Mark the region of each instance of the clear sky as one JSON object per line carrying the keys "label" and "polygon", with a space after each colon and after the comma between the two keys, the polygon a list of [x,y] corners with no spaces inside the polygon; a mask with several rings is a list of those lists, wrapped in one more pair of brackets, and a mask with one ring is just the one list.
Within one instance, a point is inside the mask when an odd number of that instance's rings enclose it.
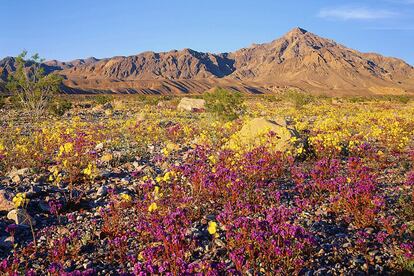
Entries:
{"label": "clear sky", "polygon": [[321,36],[333,39],[340,43],[364,52],[377,52],[387,56],[399,57],[414,65],[414,0],[376,0],[354,1],[306,0],[298,1],[254,0],[59,0],[0,0],[1,23],[0,42],[0,58],[16,55],[26,48],[30,53],[37,52],[47,59],[56,59],[64,61],[93,56],[100,58],[118,55],[133,55],[147,50],[166,51],[173,49],[191,48],[198,51],[219,52],[228,52],[257,43],[272,41],[296,26],[301,27]]}

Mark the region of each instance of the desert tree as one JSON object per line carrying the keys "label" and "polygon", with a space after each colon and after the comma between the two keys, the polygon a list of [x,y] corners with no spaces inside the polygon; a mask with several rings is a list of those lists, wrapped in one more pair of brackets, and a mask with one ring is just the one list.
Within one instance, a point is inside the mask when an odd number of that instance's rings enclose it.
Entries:
{"label": "desert tree", "polygon": [[43,113],[52,99],[54,94],[58,93],[62,78],[55,74],[46,74],[42,64],[44,60],[40,58],[38,54],[33,55],[30,59],[26,59],[27,53],[28,52],[24,51],[16,58],[16,71],[10,75],[6,86],[7,90],[13,95],[16,96],[22,107],[32,112],[34,116],[38,116]]}

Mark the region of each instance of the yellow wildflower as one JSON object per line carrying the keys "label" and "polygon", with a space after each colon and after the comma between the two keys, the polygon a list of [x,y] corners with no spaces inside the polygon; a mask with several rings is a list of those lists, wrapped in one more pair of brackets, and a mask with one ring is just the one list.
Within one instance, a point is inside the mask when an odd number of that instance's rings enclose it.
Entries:
{"label": "yellow wildflower", "polygon": [[18,193],[12,200],[16,208],[23,207],[27,206],[30,200],[26,198],[26,193]]}
{"label": "yellow wildflower", "polygon": [[127,202],[131,202],[132,200],[132,198],[129,194],[123,193],[121,194],[120,195],[121,199]]}
{"label": "yellow wildflower", "polygon": [[156,203],[154,202],[150,204],[148,208],[148,211],[151,212],[155,211],[158,207]]}
{"label": "yellow wildflower", "polygon": [[212,164],[216,164],[217,162],[217,158],[216,160],[215,156],[211,155],[208,157],[208,159]]}
{"label": "yellow wildflower", "polygon": [[164,147],[161,151],[163,155],[164,154],[166,156],[170,155],[169,154],[169,151],[165,148]]}
{"label": "yellow wildflower", "polygon": [[154,193],[153,191],[154,195],[154,199],[156,200],[162,197],[163,195],[164,194],[159,192],[160,188],[159,186],[155,186],[154,189]]}
{"label": "yellow wildflower", "polygon": [[209,233],[209,234],[214,235],[216,234],[217,230],[217,223],[213,221],[211,221],[208,223],[208,227],[207,229]]}
{"label": "yellow wildflower", "polygon": [[174,176],[174,172],[168,172],[164,175],[163,180],[166,182],[170,181],[173,176]]}
{"label": "yellow wildflower", "polygon": [[69,143],[65,143],[64,145],[64,149],[65,153],[70,153],[73,149],[73,143],[67,142]]}
{"label": "yellow wildflower", "polygon": [[92,177],[93,167],[93,165],[89,163],[87,167],[82,171],[84,175],[85,174],[87,176],[88,176]]}

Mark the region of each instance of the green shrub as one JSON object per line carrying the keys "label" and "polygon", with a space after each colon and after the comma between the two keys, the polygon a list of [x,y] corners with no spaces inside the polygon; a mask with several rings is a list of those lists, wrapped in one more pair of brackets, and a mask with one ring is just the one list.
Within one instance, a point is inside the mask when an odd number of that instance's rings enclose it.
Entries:
{"label": "green shrub", "polygon": [[228,120],[233,120],[238,118],[240,114],[241,114],[245,111],[244,100],[242,94],[238,92],[230,91],[220,88],[216,88],[213,92],[207,93],[203,96],[206,102],[206,107],[207,111],[215,114],[223,119]]}
{"label": "green shrub", "polygon": [[49,111],[53,114],[57,116],[63,116],[66,112],[72,108],[72,103],[69,101],[65,99],[60,99],[53,101],[49,106]]}
{"label": "green shrub", "polygon": [[10,106],[11,108],[19,110],[19,109],[23,109],[23,106],[18,96],[16,95],[12,95],[9,99]]}
{"label": "green shrub", "polygon": [[[63,78],[55,74],[46,74],[42,64],[44,60],[40,58],[38,54],[33,55],[31,59],[26,59],[27,52],[23,51],[16,59],[16,71],[9,76],[6,88],[11,94],[18,98],[20,106],[31,112],[36,117],[42,114],[48,106],[54,95],[58,93]],[[26,69],[30,67],[30,71]]]}
{"label": "green shrub", "polygon": [[5,102],[6,98],[4,96],[0,96],[0,109],[4,107],[5,106]]}
{"label": "green shrub", "polygon": [[165,96],[151,95],[136,95],[135,97],[136,101],[145,105],[154,106],[156,106],[159,102],[163,100]]}
{"label": "green shrub", "polygon": [[367,100],[367,98],[366,97],[358,96],[355,96],[348,98],[348,101],[351,103],[359,103],[366,102]]}
{"label": "green shrub", "polygon": [[399,209],[400,212],[402,217],[403,217],[408,221],[414,221],[414,211],[413,198],[410,196],[412,195],[404,195],[400,197],[398,201]]}
{"label": "green shrub", "polygon": [[400,103],[405,104],[407,104],[410,100],[411,98],[409,96],[405,95],[397,95],[399,96],[395,96],[395,100]]}
{"label": "green shrub", "polygon": [[280,95],[262,95],[264,96],[259,96],[259,98],[264,100],[265,101],[272,103],[277,102],[282,102],[283,100],[282,96]]}
{"label": "green shrub", "polygon": [[93,97],[93,101],[98,105],[104,105],[112,101],[113,99],[113,97],[109,95],[97,95]]}
{"label": "green shrub", "polygon": [[294,104],[294,105],[297,109],[301,109],[302,108],[306,105],[312,102],[314,102],[314,97],[305,93],[294,90],[290,90],[284,93],[284,98]]}

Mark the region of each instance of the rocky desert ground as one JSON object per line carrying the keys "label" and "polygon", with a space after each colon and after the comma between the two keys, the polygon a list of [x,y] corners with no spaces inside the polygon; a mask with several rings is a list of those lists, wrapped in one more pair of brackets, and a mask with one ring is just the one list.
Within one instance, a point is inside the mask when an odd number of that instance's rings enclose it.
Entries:
{"label": "rocky desert ground", "polygon": [[47,115],[36,119],[28,113],[5,106],[0,113],[0,275],[186,275],[191,274],[206,275],[393,275],[414,273],[414,101],[400,97],[348,98],[311,97],[307,102],[272,96],[245,97],[243,110],[232,121],[205,110],[201,100],[186,99],[136,96],[112,97],[103,103],[86,96],[74,99],[73,107],[61,117]]}

